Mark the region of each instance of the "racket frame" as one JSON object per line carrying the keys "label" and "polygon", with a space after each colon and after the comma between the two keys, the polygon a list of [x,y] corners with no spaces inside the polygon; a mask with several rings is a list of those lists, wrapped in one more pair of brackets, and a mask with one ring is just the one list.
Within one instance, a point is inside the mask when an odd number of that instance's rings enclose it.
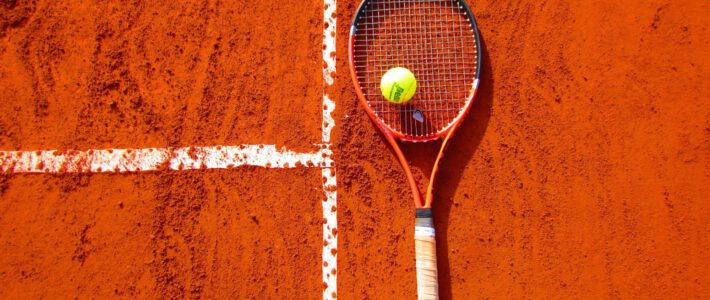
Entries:
{"label": "racket frame", "polygon": [[[370,118],[380,130],[390,144],[405,172],[414,197],[415,208],[430,208],[433,201],[433,186],[438,170],[439,163],[450,138],[468,113],[477,94],[482,62],[480,34],[478,28],[475,17],[466,2],[462,0],[454,0],[466,13],[472,28],[477,49],[475,78],[472,84],[469,95],[462,110],[451,123],[434,134],[426,136],[409,136],[395,130],[378,118],[366,98],[357,76],[354,58],[356,30],[358,21],[364,11],[369,0],[363,0],[360,4],[352,22],[349,37],[349,64],[351,75],[360,103]],[[427,189],[424,201],[422,201],[422,197],[408,163],[397,141],[398,140],[408,142],[426,142],[435,140],[443,138],[442,145],[435,161]]]}

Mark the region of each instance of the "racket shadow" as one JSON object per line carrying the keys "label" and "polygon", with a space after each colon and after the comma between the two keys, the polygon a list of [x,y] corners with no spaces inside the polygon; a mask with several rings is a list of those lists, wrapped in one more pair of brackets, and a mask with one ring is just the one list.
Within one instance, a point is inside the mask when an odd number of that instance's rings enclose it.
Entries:
{"label": "racket shadow", "polygon": [[[453,198],[461,180],[465,166],[470,162],[487,129],[494,97],[494,85],[492,73],[492,69],[484,39],[481,37],[481,47],[482,63],[480,88],[469,113],[450,141],[439,167],[439,172],[434,187],[434,196],[433,209],[437,240],[439,295],[441,299],[452,299],[448,236],[449,218]],[[442,141],[431,143],[400,143],[402,150],[411,162],[418,182],[427,183],[426,179],[430,176],[434,161],[432,159],[438,151]],[[426,186],[419,185],[420,191],[426,191]]]}

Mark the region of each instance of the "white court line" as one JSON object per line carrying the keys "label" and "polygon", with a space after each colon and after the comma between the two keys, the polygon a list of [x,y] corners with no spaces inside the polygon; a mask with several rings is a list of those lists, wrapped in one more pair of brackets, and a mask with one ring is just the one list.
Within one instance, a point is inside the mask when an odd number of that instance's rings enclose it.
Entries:
{"label": "white court line", "polygon": [[228,169],[246,165],[273,168],[321,167],[324,196],[322,203],[323,225],[323,237],[322,260],[323,299],[337,299],[337,183],[334,162],[331,158],[331,132],[335,125],[332,115],[336,104],[327,94],[328,88],[333,85],[336,66],[336,0],[324,0],[323,65],[323,102],[322,145],[315,145],[320,149],[311,153],[298,153],[271,145],[212,146],[200,147],[162,148],[122,149],[96,149],[83,151],[73,150],[64,151],[52,150],[24,151],[0,151],[0,174],[37,173],[120,173],[174,170]]}
{"label": "white court line", "polygon": [[[334,165],[327,165],[330,167],[322,169],[324,200],[322,204],[324,222],[323,226],[322,273],[324,289],[323,294],[323,299],[337,299],[337,252],[338,248],[337,229],[337,190],[336,171]],[[335,124],[332,114],[335,108],[335,104],[327,94],[329,87],[333,85],[336,68],[336,0],[324,0],[324,8],[323,19],[324,25],[322,58],[323,56],[323,111],[322,144],[330,144],[330,135]]]}
{"label": "white court line", "polygon": [[239,146],[224,146],[165,148],[120,149],[100,149],[84,151],[68,151],[62,152],[55,150],[29,151],[0,151],[0,173],[115,173],[172,170],[227,169],[246,165],[275,168],[292,168],[301,166],[312,167],[325,167],[331,165],[330,152],[327,146],[322,146],[319,151],[311,153],[298,153],[283,149],[277,150],[275,145],[243,145]]}

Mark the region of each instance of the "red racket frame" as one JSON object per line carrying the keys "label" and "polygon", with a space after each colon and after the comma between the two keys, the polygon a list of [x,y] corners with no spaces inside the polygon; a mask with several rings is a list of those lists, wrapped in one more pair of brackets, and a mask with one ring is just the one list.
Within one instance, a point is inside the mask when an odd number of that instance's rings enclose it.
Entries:
{"label": "red racket frame", "polygon": [[[354,18],[349,37],[349,64],[351,76],[359,99],[362,106],[370,118],[381,131],[393,149],[400,163],[404,170],[413,193],[415,206],[417,208],[430,208],[433,201],[433,187],[439,164],[449,140],[469,111],[477,93],[480,75],[481,61],[481,49],[479,33],[475,19],[466,3],[462,1],[458,1],[465,9],[472,24],[478,53],[476,78],[475,78],[465,105],[461,113],[449,125],[433,135],[417,137],[405,135],[391,128],[376,116],[369,104],[363,92],[355,70],[354,54],[355,48],[355,27],[357,20],[357,13]],[[397,141],[398,140],[412,142],[425,142],[439,139],[443,138],[442,146],[436,158],[427,189],[424,201],[422,201],[422,197],[408,163]],[[360,13],[363,5],[368,1],[363,1],[358,9],[358,13]]]}
{"label": "red racket frame", "polygon": [[[414,233],[417,286],[417,292],[419,299],[438,299],[438,283],[435,232],[431,208],[433,201],[433,188],[441,159],[450,139],[472,107],[473,101],[477,93],[481,69],[481,43],[476,21],[467,4],[462,0],[455,0],[466,12],[472,27],[477,51],[476,62],[476,70],[470,90],[463,107],[450,124],[435,133],[421,136],[409,136],[397,131],[389,126],[377,116],[367,100],[359,81],[355,63],[355,41],[358,18],[369,1],[364,0],[360,5],[352,23],[349,39],[349,65],[351,75],[360,103],[372,121],[380,130],[394,151],[397,158],[404,171],[413,194],[416,211],[415,229]],[[436,158],[428,184],[424,201],[422,201],[422,197],[409,165],[397,141],[424,142],[435,140],[443,138],[442,144]]]}

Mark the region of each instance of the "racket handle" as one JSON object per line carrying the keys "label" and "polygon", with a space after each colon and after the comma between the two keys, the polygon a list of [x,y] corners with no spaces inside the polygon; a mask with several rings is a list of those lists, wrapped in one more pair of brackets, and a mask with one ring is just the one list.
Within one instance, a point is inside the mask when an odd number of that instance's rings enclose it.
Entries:
{"label": "racket handle", "polygon": [[416,267],[418,300],[433,299],[438,300],[438,288],[437,265],[435,234],[431,210],[430,208],[421,208],[416,210],[415,237],[415,247]]}

